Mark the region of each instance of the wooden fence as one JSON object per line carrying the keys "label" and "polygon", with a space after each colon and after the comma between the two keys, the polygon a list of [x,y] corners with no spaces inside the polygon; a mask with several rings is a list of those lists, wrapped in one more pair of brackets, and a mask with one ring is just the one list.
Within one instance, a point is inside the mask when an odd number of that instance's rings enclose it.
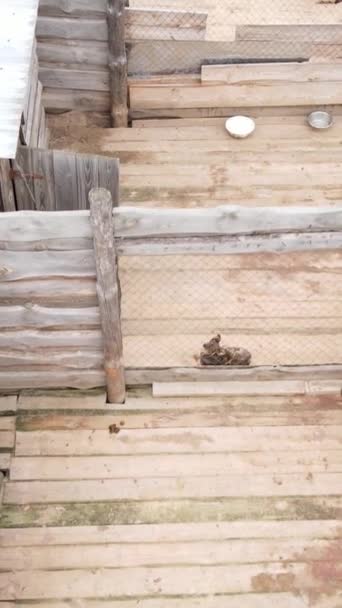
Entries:
{"label": "wooden fence", "polygon": [[[108,193],[102,190],[93,193],[92,211],[66,211],[57,213],[29,212],[2,215],[0,225],[1,266],[0,271],[0,390],[58,387],[90,388],[107,384],[109,397],[113,402],[124,399],[124,366],[127,384],[149,383],[154,380],[233,379],[311,379],[338,378],[342,371],[341,360],[331,362],[321,361],[319,366],[260,366],[241,369],[202,368],[194,365],[151,369],[145,364],[134,366],[129,354],[131,340],[135,349],[139,340],[148,343],[138,326],[145,319],[120,319],[120,309],[115,250],[121,261],[147,259],[171,259],[176,254],[215,256],[231,255],[253,259],[261,255],[273,254],[272,265],[281,264],[282,255],[291,256],[291,265],[300,259],[297,280],[306,280],[300,256],[318,254],[314,271],[316,307],[321,299],[317,293],[320,277],[333,272],[337,297],[340,289],[337,282],[340,269],[335,270],[342,243],[342,211],[325,208],[288,210],[276,208],[245,209],[238,207],[196,210],[114,208],[112,226]],[[125,278],[120,268],[122,303],[127,310],[127,298]],[[318,313],[315,325],[319,340],[327,329]],[[341,316],[335,308],[333,341],[342,330],[339,324]],[[127,329],[130,323],[138,327],[139,337]],[[145,292],[149,289],[148,274],[144,274]],[[330,297],[324,288],[322,292],[323,303]],[[121,324],[123,336],[125,361],[122,358]],[[309,297],[304,306],[310,310],[311,302]],[[179,276],[181,290],[182,272]]]}
{"label": "wooden fence", "polygon": [[0,183],[0,211],[15,211],[26,210],[53,211],[89,208],[89,193],[92,188],[102,187],[108,189],[112,196],[114,205],[118,205],[119,193],[119,176],[118,163],[116,159],[100,156],[76,154],[71,152],[48,150],[41,150],[24,147],[19,147],[15,161],[7,161],[0,165],[1,178]]}

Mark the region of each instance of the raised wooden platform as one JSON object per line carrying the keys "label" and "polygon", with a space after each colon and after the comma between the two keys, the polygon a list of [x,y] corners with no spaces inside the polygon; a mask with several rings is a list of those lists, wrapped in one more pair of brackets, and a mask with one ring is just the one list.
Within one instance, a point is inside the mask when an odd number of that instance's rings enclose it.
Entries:
{"label": "raised wooden platform", "polygon": [[[214,120],[203,120],[182,121],[142,123],[142,127],[131,129],[71,128],[69,120],[66,127],[52,128],[51,147],[120,158],[121,205],[129,204],[159,207],[204,207],[228,204],[251,206],[339,205],[342,197],[340,174],[342,123],[342,118],[335,112],[335,123],[332,129],[322,132],[314,132],[306,123],[307,108],[303,108],[300,115],[282,115],[280,110],[273,116],[271,107],[267,116],[260,111],[247,108],[243,110],[256,118],[256,130],[253,136],[246,140],[233,140],[225,130],[224,108],[219,110],[224,115]],[[227,115],[239,113],[242,109],[227,110]]]}
{"label": "raised wooden platform", "polygon": [[342,496],[342,401],[336,396],[153,398],[146,390],[130,392],[126,405],[107,410],[99,394],[85,398],[83,411],[79,399],[49,395],[44,409],[44,395],[20,395],[16,423],[16,445],[0,513],[0,598],[6,608],[14,607],[16,601],[25,608],[33,604],[40,608],[80,605],[86,608],[266,608],[340,608],[342,601]]}

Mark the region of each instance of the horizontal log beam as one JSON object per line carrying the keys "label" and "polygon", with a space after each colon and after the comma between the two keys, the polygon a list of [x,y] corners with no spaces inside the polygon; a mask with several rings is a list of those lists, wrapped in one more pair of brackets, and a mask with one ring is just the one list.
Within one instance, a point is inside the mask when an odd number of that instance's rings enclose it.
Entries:
{"label": "horizontal log beam", "polygon": [[205,367],[167,368],[126,368],[126,381],[128,386],[135,386],[152,384],[155,382],[173,382],[182,381],[182,382],[239,381],[306,380],[304,381],[317,380],[328,380],[335,379],[337,380],[342,378],[342,365],[316,365],[311,366],[270,366],[248,367],[213,367],[209,368]]}
{"label": "horizontal log beam", "polygon": [[264,253],[288,253],[298,251],[336,250],[342,248],[342,232],[321,232],[317,233],[296,233],[216,237],[194,237],[172,238],[168,237],[149,239],[116,239],[118,255],[159,255],[218,255]]}
{"label": "horizontal log beam", "polygon": [[[342,209],[325,207],[297,207],[293,208],[265,207],[249,208],[229,205],[203,209],[159,209],[128,207],[118,207],[113,209],[115,234],[118,238],[157,237],[245,235],[304,232],[310,233],[331,231],[342,232]],[[3,213],[1,217],[0,232],[0,242],[3,249],[6,243],[44,241],[59,239],[93,239],[89,218],[89,210],[52,212],[22,211],[15,214]]]}

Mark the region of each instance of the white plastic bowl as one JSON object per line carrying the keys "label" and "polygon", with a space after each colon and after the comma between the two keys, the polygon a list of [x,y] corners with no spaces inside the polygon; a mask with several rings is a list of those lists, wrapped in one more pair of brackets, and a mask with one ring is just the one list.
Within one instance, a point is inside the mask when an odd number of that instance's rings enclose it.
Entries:
{"label": "white plastic bowl", "polygon": [[307,119],[310,126],[314,129],[327,129],[331,127],[333,123],[333,118],[331,114],[327,112],[323,111],[315,111],[308,115]]}
{"label": "white plastic bowl", "polygon": [[225,127],[228,133],[234,138],[243,139],[248,137],[254,132],[256,127],[255,122],[252,118],[244,116],[234,116],[226,120]]}

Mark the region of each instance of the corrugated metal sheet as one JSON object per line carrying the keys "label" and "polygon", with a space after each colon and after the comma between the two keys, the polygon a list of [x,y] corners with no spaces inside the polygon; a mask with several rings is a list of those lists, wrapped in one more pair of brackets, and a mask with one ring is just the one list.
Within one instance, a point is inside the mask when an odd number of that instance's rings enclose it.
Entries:
{"label": "corrugated metal sheet", "polygon": [[37,16],[38,0],[0,0],[0,158],[15,158],[21,119],[29,76],[29,72],[34,35]]}

